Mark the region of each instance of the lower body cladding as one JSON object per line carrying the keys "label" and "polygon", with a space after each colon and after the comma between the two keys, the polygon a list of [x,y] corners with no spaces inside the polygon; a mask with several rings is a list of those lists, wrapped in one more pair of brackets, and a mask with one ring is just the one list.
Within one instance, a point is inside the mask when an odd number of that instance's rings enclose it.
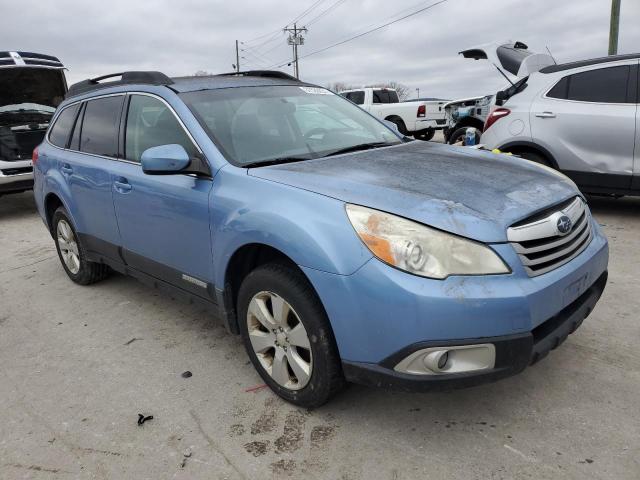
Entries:
{"label": "lower body cladding", "polygon": [[407,391],[433,391],[466,387],[490,382],[516,374],[545,356],[564,341],[592,311],[604,290],[607,280],[608,246],[598,226],[594,224],[594,238],[586,249],[572,261],[543,275],[529,278],[510,244],[498,244],[492,246],[511,267],[513,273],[505,275],[466,277],[451,277],[443,281],[421,278],[400,271],[373,259],[352,275],[342,276],[304,269],[324,303],[333,328],[342,360],[344,375],[350,382]]}

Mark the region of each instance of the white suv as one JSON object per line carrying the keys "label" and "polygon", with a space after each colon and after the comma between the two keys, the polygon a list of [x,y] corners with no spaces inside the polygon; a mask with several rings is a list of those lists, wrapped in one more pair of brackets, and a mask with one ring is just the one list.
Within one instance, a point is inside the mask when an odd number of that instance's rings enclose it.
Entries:
{"label": "white suv", "polygon": [[635,127],[640,115],[638,108],[638,75],[640,54],[628,54],[547,66],[516,81],[514,85],[496,94],[495,105],[486,122],[481,142],[488,148],[497,148],[558,169],[575,181],[583,192],[619,195],[640,195],[640,127]]}

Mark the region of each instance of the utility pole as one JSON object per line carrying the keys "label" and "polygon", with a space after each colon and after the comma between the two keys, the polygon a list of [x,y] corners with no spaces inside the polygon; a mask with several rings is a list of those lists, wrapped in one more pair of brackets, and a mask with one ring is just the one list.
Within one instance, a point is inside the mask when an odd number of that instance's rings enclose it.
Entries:
{"label": "utility pole", "polygon": [[236,73],[239,73],[240,71],[239,52],[239,44],[238,40],[235,41],[236,57],[236,63],[235,65]]}
{"label": "utility pole", "polygon": [[608,54],[611,55],[616,55],[618,51],[618,42],[619,24],[620,8],[621,0],[612,0],[611,10],[610,25],[609,45]]}
{"label": "utility pole", "polygon": [[304,38],[301,34],[307,32],[306,27],[298,28],[296,24],[295,22],[293,28],[286,28],[282,30],[289,33],[288,42],[289,45],[292,45],[293,51],[294,76],[299,79],[299,70],[298,47],[300,45],[304,45]]}
{"label": "utility pole", "polygon": [[416,88],[417,93],[417,97],[415,98],[420,98],[420,89],[418,88]]}

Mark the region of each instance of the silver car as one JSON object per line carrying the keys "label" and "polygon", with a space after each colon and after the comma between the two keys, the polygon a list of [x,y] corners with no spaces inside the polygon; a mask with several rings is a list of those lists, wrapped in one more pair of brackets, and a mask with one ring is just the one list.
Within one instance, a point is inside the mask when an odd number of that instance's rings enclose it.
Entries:
{"label": "silver car", "polygon": [[32,151],[43,139],[57,105],[63,100],[67,87],[63,65],[56,57],[30,52],[0,51],[0,195],[7,193],[16,193],[33,188]]}
{"label": "silver car", "polygon": [[562,64],[553,63],[515,79],[510,86],[496,95],[495,105],[486,121],[481,141],[487,148],[513,152],[523,157],[554,168],[569,176],[585,193],[621,195],[640,195],[640,128],[636,127],[638,119],[638,75],[640,54],[627,54]]}

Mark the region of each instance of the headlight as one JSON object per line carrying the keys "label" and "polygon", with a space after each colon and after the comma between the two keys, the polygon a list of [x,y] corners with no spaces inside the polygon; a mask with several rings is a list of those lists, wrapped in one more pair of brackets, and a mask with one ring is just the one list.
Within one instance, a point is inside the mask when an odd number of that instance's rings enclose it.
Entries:
{"label": "headlight", "polygon": [[346,210],[349,219],[359,237],[377,258],[399,269],[428,278],[443,279],[451,275],[505,274],[511,272],[500,257],[490,248],[482,244],[434,229],[400,217],[365,207],[348,204]]}

